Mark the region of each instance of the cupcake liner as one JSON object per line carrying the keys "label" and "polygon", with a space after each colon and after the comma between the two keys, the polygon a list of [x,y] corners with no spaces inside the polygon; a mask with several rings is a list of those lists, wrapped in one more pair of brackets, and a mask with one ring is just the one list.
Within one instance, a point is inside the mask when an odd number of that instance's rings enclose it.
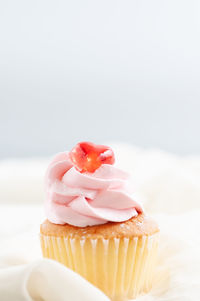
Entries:
{"label": "cupcake liner", "polygon": [[113,300],[135,299],[140,293],[149,291],[152,285],[154,269],[156,261],[156,257],[158,242],[158,233],[150,236],[145,236],[130,238],[112,238],[108,239],[98,238],[79,238],[47,236],[41,233],[41,244],[43,255],[44,257],[54,259],[78,273],[100,289]]}

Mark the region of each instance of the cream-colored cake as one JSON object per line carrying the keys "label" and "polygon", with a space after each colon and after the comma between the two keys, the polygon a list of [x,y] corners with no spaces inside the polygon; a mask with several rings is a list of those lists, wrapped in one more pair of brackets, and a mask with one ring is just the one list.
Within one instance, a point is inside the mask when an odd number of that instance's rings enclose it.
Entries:
{"label": "cream-colored cake", "polygon": [[44,257],[54,259],[65,265],[81,275],[103,291],[113,300],[122,300],[134,298],[140,293],[149,291],[151,287],[156,259],[158,240],[158,234],[159,230],[157,224],[150,218],[141,213],[136,217],[124,222],[118,223],[109,223],[97,226],[77,227],[68,224],[62,225],[57,225],[52,223],[47,220],[42,224],[40,229],[42,250]]}

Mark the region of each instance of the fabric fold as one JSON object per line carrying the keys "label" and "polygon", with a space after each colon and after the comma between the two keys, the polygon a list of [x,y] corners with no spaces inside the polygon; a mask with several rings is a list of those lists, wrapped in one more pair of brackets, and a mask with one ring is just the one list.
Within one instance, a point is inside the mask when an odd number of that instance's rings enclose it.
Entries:
{"label": "fabric fold", "polygon": [[76,273],[60,264],[54,261],[47,259],[43,259],[32,263],[11,267],[4,268],[0,270],[0,300],[5,301],[36,301],[40,300],[47,301],[75,301],[79,300],[84,301],[108,301],[109,299],[99,290]]}

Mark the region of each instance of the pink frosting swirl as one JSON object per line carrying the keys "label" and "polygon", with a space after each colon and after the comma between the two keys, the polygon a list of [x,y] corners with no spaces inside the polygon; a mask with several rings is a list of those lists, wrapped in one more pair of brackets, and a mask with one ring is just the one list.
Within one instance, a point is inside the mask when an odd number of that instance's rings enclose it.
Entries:
{"label": "pink frosting swirl", "polygon": [[112,165],[104,164],[93,173],[80,173],[73,165],[70,159],[67,151],[56,155],[48,167],[46,175],[46,190],[47,196],[45,204],[45,209],[48,220],[56,224],[63,224],[67,223],[75,226],[82,227],[107,223],[108,221],[117,222],[125,221],[135,216],[142,211],[142,207],[133,199],[130,188],[129,178],[128,174]]}

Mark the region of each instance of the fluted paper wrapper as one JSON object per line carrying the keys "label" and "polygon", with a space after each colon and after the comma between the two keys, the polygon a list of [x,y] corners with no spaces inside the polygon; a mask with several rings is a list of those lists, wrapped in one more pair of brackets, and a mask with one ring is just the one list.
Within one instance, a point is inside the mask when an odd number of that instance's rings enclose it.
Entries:
{"label": "fluted paper wrapper", "polygon": [[99,238],[95,239],[85,238],[56,237],[52,236],[48,236],[41,234],[41,243],[43,256],[47,258],[54,259],[78,273],[100,289],[113,300],[123,300],[136,298],[141,293],[148,292],[151,288],[157,252],[158,238],[158,234],[132,238],[115,238],[105,239]]}

